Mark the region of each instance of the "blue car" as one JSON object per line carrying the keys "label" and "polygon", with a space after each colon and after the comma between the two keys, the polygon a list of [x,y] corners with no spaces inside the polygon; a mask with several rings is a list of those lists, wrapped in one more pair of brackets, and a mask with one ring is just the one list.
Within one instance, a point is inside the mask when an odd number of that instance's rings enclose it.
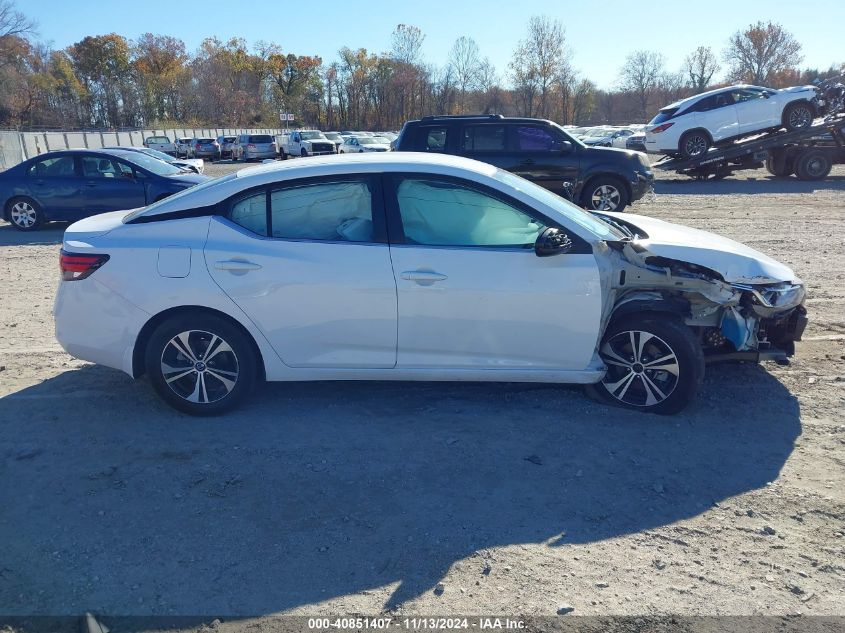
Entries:
{"label": "blue car", "polygon": [[52,151],[33,158],[0,173],[0,200],[4,218],[19,230],[28,231],[36,230],[48,221],[72,221],[109,211],[138,208],[200,183],[207,181],[208,177],[191,173],[142,153],[123,150],[81,150]]}

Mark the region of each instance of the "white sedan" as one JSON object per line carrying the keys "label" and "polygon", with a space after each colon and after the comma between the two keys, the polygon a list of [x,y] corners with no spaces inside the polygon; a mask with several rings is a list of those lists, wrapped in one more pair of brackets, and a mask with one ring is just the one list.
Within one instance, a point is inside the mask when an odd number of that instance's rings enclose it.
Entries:
{"label": "white sedan", "polygon": [[784,128],[789,131],[803,129],[811,126],[817,113],[816,100],[816,89],[812,86],[804,86],[781,89],[774,89],[748,85],[738,85],[707,92],[679,101],[661,109],[646,129],[645,145],[649,153],[660,153],[688,158],[702,157],[712,146],[770,129]]}
{"label": "white sedan", "polygon": [[348,136],[339,148],[338,153],[351,153],[380,152],[389,151],[390,147],[390,141],[383,137],[364,135]]}
{"label": "white sedan", "polygon": [[96,215],[71,225],[65,233],[60,263],[62,278],[54,307],[57,339],[71,355],[139,376],[145,373],[160,396],[177,409],[194,414],[218,414],[243,400],[257,381],[378,380],[512,381],[589,384],[594,395],[623,406],[660,413],[677,412],[689,403],[702,380],[705,360],[783,358],[792,353],[806,321],[803,285],[790,268],[746,246],[709,233],[635,215],[588,212],[530,182],[487,164],[455,156],[394,152],[346,157],[331,156],[259,166],[204,183],[144,208]]}

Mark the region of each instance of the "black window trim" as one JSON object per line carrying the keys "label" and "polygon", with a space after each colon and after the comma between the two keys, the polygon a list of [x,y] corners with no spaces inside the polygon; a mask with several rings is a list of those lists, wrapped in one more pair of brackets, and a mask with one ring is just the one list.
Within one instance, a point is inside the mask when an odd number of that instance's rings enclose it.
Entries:
{"label": "black window trim", "polygon": [[435,180],[454,184],[476,190],[516,209],[543,223],[547,228],[555,228],[565,231],[572,241],[572,247],[567,254],[593,254],[592,245],[572,231],[536,209],[496,189],[475,181],[448,175],[426,172],[385,172],[382,177],[384,181],[383,190],[387,222],[387,229],[390,247],[408,247],[430,249],[455,250],[465,250],[483,252],[497,251],[530,253],[534,257],[534,246],[496,245],[487,246],[475,245],[428,245],[408,242],[404,232],[398,202],[398,185],[403,179]]}
{"label": "black window trim", "polygon": [[[375,245],[384,246],[388,244],[384,198],[381,180],[377,174],[363,172],[334,175],[319,176],[272,182],[240,191],[221,202],[217,208],[217,214],[253,238],[283,242],[300,242],[320,244]],[[351,181],[368,181],[372,192],[371,199],[374,240],[363,242],[343,240],[321,240],[305,238],[289,238],[272,236],[272,217],[271,194],[276,191],[309,185],[347,182]],[[231,217],[233,206],[244,199],[254,196],[263,190],[265,197],[266,223],[267,235],[258,234],[235,222]]]}

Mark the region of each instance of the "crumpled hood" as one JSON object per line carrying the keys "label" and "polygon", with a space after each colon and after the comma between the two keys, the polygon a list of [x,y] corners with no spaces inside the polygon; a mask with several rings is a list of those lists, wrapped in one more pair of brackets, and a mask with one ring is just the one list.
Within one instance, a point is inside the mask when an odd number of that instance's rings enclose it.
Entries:
{"label": "crumpled hood", "polygon": [[654,255],[691,263],[717,271],[729,283],[753,284],[785,282],[801,283],[791,268],[746,245],[716,234],[648,217],[626,213],[601,213],[640,228],[649,237],[636,242]]}

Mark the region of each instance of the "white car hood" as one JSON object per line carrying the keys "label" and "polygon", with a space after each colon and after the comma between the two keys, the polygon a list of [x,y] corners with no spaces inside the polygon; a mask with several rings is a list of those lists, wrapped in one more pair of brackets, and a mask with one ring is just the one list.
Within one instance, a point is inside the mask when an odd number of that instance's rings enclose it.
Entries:
{"label": "white car hood", "polygon": [[636,242],[654,255],[699,265],[720,273],[727,283],[755,284],[787,282],[801,283],[791,268],[743,244],[716,234],[644,216],[622,213],[607,213],[603,214],[641,228],[649,237]]}

